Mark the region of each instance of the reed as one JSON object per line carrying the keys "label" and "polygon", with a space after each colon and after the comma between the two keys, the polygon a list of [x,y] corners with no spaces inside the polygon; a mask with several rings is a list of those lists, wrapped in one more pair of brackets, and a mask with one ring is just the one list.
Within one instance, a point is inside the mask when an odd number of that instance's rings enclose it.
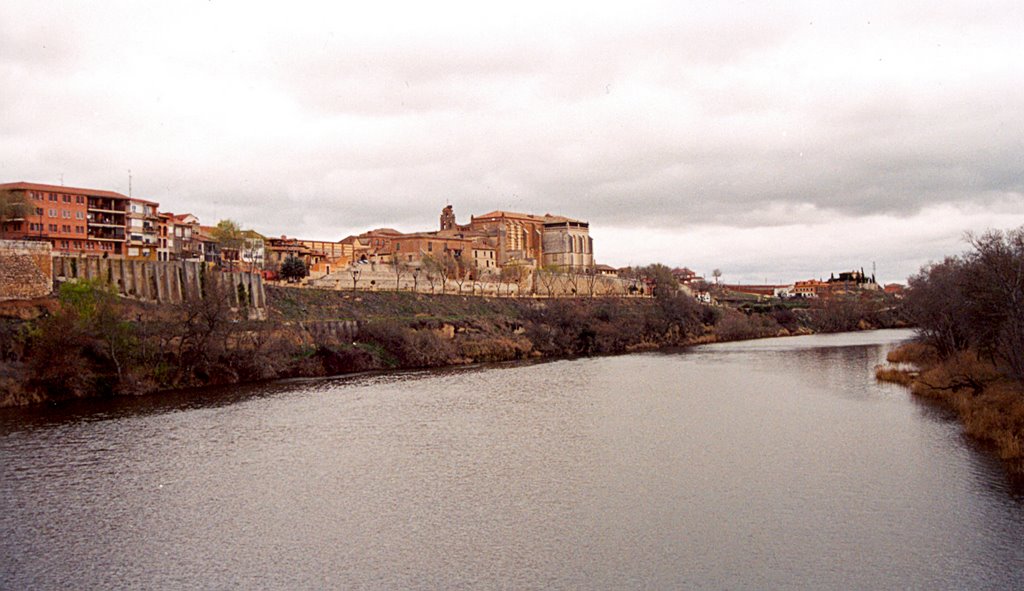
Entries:
{"label": "reed", "polygon": [[875,376],[878,381],[898,384],[904,386],[908,387],[912,385],[915,373],[910,370],[901,369],[893,367],[878,365],[875,369]]}

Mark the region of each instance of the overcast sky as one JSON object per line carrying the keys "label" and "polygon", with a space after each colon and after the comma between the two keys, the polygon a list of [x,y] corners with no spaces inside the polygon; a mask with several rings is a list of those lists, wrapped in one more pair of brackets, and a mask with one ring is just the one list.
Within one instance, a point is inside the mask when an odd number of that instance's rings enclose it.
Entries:
{"label": "overcast sky", "polygon": [[228,217],[266,234],[332,240],[382,225],[405,231],[436,229],[440,208],[451,202],[460,222],[494,209],[561,214],[590,221],[598,261],[618,266],[661,261],[707,273],[718,266],[726,281],[792,281],[877,264],[879,281],[902,281],[922,264],[964,250],[963,232],[1024,225],[1024,3],[1020,2],[771,2],[620,2],[607,9],[594,2],[513,2],[496,9],[481,2],[272,3],[179,0],[167,3],[6,1],[0,4],[0,181],[33,181],[127,192],[130,168],[133,195],[159,201],[163,210],[195,213],[207,225]]}

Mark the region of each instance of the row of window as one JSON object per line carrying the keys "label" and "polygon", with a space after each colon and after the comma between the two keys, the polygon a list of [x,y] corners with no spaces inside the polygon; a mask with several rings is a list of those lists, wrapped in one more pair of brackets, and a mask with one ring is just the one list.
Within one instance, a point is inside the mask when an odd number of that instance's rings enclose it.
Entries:
{"label": "row of window", "polygon": [[[55,203],[59,201],[65,203],[72,203],[72,195],[58,195],[54,193],[42,193],[30,192],[29,195],[31,195],[33,200],[40,201],[47,200]],[[80,195],[75,195],[75,203],[84,204],[85,202],[85,197]]]}
{"label": "row of window", "polygon": [[[44,232],[44,226],[47,231],[52,232],[75,233],[84,234],[86,233],[86,229],[84,225],[75,225],[72,230],[72,225],[68,224],[49,224],[45,225],[41,223],[29,223],[29,232]],[[12,228],[16,231],[20,231],[21,227],[20,224]]]}
{"label": "row of window", "polygon": [[89,241],[75,240],[61,240],[59,243],[61,248],[65,250],[73,248],[79,250],[96,250],[113,251],[115,245],[108,243],[97,243]]}
{"label": "row of window", "polygon": [[72,203],[72,196],[74,203],[81,204],[85,204],[85,197],[81,195],[62,195],[55,193],[30,192],[30,197],[38,201],[47,200],[54,202]]}
{"label": "row of window", "polygon": [[[48,217],[54,218],[59,217],[66,219],[72,219],[73,216],[75,219],[84,220],[85,216],[84,212],[78,211],[72,212],[68,210],[59,210],[50,208],[47,213]],[[42,216],[44,212],[43,208],[35,208],[36,215]]]}

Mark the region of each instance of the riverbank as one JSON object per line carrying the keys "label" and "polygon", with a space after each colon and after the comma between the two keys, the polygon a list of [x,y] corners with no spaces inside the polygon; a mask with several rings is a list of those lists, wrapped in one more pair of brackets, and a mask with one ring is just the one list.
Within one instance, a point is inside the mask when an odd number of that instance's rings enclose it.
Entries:
{"label": "riverbank", "polygon": [[888,354],[887,359],[893,365],[876,368],[876,376],[879,380],[900,384],[909,388],[914,395],[935,402],[955,412],[962,425],[965,435],[991,449],[1017,474],[1024,474],[1024,387],[1001,371],[990,361],[979,357],[974,351],[962,351],[942,359],[934,346],[916,342],[903,345]]}
{"label": "riverbank", "polygon": [[854,302],[845,307],[833,305],[815,310],[780,310],[748,314],[736,310],[704,306],[683,295],[654,298],[498,298],[401,292],[355,292],[267,287],[267,319],[255,321],[214,295],[172,307],[127,301],[96,285],[64,284],[59,298],[0,309],[6,318],[0,327],[0,407],[95,396],[147,394],[166,390],[296,377],[316,377],[372,370],[420,368],[487,362],[611,354],[712,342],[813,333],[839,326],[846,330],[890,327],[892,318]]}

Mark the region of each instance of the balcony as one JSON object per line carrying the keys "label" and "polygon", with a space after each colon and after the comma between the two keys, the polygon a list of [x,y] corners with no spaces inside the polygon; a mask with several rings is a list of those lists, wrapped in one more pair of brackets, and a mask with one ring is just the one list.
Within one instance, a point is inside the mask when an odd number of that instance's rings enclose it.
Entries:
{"label": "balcony", "polygon": [[89,211],[99,211],[111,213],[125,214],[127,210],[127,205],[124,201],[107,198],[89,197],[87,207]]}
{"label": "balcony", "polygon": [[123,228],[96,227],[90,226],[88,229],[88,235],[91,239],[124,242],[125,240],[125,233]]}
{"label": "balcony", "polygon": [[117,227],[124,227],[125,223],[124,219],[118,216],[107,213],[89,213],[87,216],[87,220],[90,225]]}

